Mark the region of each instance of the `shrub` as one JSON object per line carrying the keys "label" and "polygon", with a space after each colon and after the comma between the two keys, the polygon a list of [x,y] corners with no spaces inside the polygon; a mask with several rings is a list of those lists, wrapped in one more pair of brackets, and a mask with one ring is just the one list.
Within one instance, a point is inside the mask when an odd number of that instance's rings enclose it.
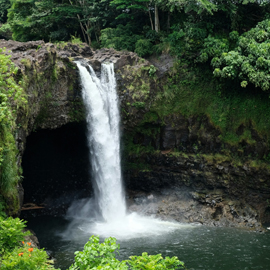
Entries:
{"label": "shrub", "polygon": [[31,247],[31,243],[25,243],[23,247],[17,247],[10,253],[5,254],[1,263],[1,270],[12,270],[16,269],[25,270],[43,270],[54,269],[54,267],[49,263],[52,263],[52,261],[48,261],[48,256],[46,252],[46,251]]}
{"label": "shrub", "polygon": [[269,37],[270,33],[270,20],[268,19],[256,24],[258,25],[240,36],[235,30],[229,34],[230,40],[224,39],[209,37],[204,40],[203,48],[200,52],[200,55],[198,59],[199,62],[205,62],[211,59],[211,64],[214,69],[213,76],[225,79],[234,80],[239,83],[241,87],[246,88],[248,84],[252,84],[256,87],[260,88],[264,91],[270,90],[270,78],[269,73],[270,59],[269,55],[270,47]]}
{"label": "shrub", "polygon": [[[115,252],[120,248],[120,244],[116,244],[116,239],[111,237],[104,240],[104,243],[99,243],[99,236],[92,236],[86,244],[83,251],[79,251],[75,252],[75,263],[68,270],[75,270],[106,269],[129,270],[127,269],[138,270],[146,270],[157,269],[164,270],[185,269],[184,262],[179,261],[177,257],[167,257],[164,259],[161,254],[153,255],[149,255],[146,253],[144,253],[140,256],[131,256],[130,260],[120,261],[115,258]],[[130,267],[129,269],[128,264]]]}
{"label": "shrub", "polygon": [[173,269],[185,269],[184,263],[178,260],[179,259],[175,256],[171,258],[166,256],[165,260],[161,255],[162,254],[153,255],[149,255],[145,252],[140,256],[131,256],[130,259],[132,260],[127,260],[127,262],[131,267],[131,269],[136,270],[147,270],[156,269],[160,270]]}
{"label": "shrub", "polygon": [[145,57],[150,56],[153,52],[153,45],[149,39],[140,39],[136,42],[135,47],[135,52],[141,57]]}
{"label": "shrub", "polygon": [[104,240],[104,243],[99,243],[99,237],[93,235],[85,245],[83,251],[75,251],[75,262],[68,270],[74,270],[81,269],[79,270],[98,269],[117,269],[126,270],[128,269],[125,263],[118,261],[115,257],[115,251],[120,248],[120,245],[116,244],[116,239],[111,237]]}
{"label": "shrub", "polygon": [[141,38],[141,36],[134,34],[133,28],[132,26],[128,24],[124,26],[120,24],[116,27],[118,28],[107,28],[101,31],[101,35],[100,39],[101,43],[101,47],[112,48],[116,49],[117,50],[123,50],[134,51],[136,42]]}
{"label": "shrub", "polygon": [[8,214],[13,214],[18,210],[19,206],[18,199],[17,201],[13,199],[17,191],[17,184],[20,178],[16,159],[18,151],[15,141],[14,135],[16,116],[18,110],[21,114],[27,111],[27,97],[23,88],[25,85],[25,81],[18,72],[18,68],[11,62],[10,55],[6,55],[7,52],[5,48],[0,48],[0,196],[0,204],[6,206],[5,201],[9,200],[13,201],[13,205],[9,204],[9,208],[5,211],[14,211]]}
{"label": "shrub", "polygon": [[5,252],[9,252],[19,245],[19,243],[23,241],[24,240],[24,236],[29,235],[30,235],[30,231],[24,232],[23,233],[23,229],[27,226],[25,225],[26,221],[21,220],[18,218],[13,219],[12,217],[5,219],[1,217],[0,218],[0,254],[4,254]]}

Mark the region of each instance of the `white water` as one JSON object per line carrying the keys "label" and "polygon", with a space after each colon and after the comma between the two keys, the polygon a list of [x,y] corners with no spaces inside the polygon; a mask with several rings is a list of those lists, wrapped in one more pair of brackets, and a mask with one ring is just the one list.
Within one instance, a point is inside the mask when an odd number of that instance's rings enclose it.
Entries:
{"label": "white water", "polygon": [[[120,157],[119,113],[113,64],[102,64],[101,77],[100,81],[93,70],[90,66],[86,67],[77,61],[77,63],[80,72],[83,94],[83,98],[87,112],[88,140],[91,151],[90,155],[92,167],[92,173],[95,183],[95,202],[91,199],[78,201],[70,207],[68,214],[73,220],[65,235],[70,239],[74,234],[74,238],[78,238],[78,234],[97,234],[105,237],[112,236],[117,237],[117,239],[125,239],[156,235],[160,235],[180,228],[184,228],[191,225],[182,225],[171,222],[165,222],[153,218],[141,216],[135,213],[126,214],[126,208],[122,183]],[[95,215],[95,208],[97,204],[101,218]]]}
{"label": "white water", "polygon": [[120,119],[118,107],[118,97],[116,91],[116,84],[113,64],[102,64],[101,73],[101,80],[99,80],[91,66],[88,66],[89,70],[77,62],[80,73],[82,85],[82,91],[83,99],[87,113],[86,120],[87,120],[88,134],[87,134],[91,155],[92,172],[95,183],[95,194],[97,198],[98,206],[103,218],[106,222],[110,222],[121,219],[126,215],[126,207],[123,194],[121,174],[120,155],[120,146],[119,123]]}

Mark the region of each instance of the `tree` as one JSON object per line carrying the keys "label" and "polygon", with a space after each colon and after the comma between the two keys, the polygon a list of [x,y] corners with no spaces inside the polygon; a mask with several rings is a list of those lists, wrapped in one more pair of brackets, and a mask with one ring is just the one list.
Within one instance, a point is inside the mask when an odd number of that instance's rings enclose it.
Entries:
{"label": "tree", "polygon": [[60,3],[56,0],[42,0],[38,1],[32,0],[12,0],[12,6],[8,14],[8,22],[10,23],[13,33],[14,40],[23,41],[43,39],[46,41],[68,40],[70,37],[70,33],[78,32],[78,26],[76,18],[76,15],[79,11],[77,7],[70,6],[69,2],[68,0],[64,0]]}
{"label": "tree", "polygon": [[106,238],[103,244],[99,242],[99,236],[91,236],[89,240],[85,245],[83,251],[75,251],[75,260],[74,264],[70,266],[69,270],[86,269],[92,269],[125,270],[131,269],[132,270],[152,270],[150,269],[168,270],[185,269],[185,266],[183,262],[179,260],[176,256],[172,257],[167,257],[163,258],[161,254],[153,255],[149,255],[145,252],[140,256],[130,256],[128,260],[119,261],[116,257],[116,252],[120,247],[120,245],[116,243],[116,239],[112,237]]}
{"label": "tree", "polygon": [[9,0],[0,0],[0,23],[5,23],[7,20],[7,11],[10,7],[11,5]]}
{"label": "tree", "polygon": [[120,15],[115,18],[118,19],[122,19],[133,20],[142,14],[148,14],[150,22],[151,28],[153,30],[154,30],[154,26],[153,21],[151,15],[150,6],[150,0],[113,0],[110,5],[116,7],[116,9],[121,11]]}
{"label": "tree", "polygon": [[76,1],[69,0],[70,4],[75,7],[78,7],[79,12],[77,14],[78,21],[85,41],[91,46],[92,40],[91,36],[93,32],[97,41],[99,44],[99,39],[101,28],[105,26],[110,19],[112,19],[112,10],[109,6],[111,1],[107,0],[74,0]]}

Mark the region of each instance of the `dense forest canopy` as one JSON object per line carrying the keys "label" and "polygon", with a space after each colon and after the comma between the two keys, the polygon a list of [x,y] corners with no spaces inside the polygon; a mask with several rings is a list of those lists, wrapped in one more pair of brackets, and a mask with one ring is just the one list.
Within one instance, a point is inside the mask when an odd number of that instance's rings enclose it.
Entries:
{"label": "dense forest canopy", "polygon": [[212,68],[214,76],[236,81],[243,87],[251,84],[264,90],[268,90],[270,88],[268,70],[270,66],[269,52],[270,44],[268,40],[270,32],[270,22],[269,17],[270,5],[268,0],[218,0],[214,1],[202,0],[54,0],[0,0],[0,22],[4,23],[0,31],[5,36],[8,32],[12,33],[12,38],[19,41],[40,40],[55,42],[66,41],[72,37],[77,37],[95,48],[110,47],[120,50],[136,51],[140,57],[147,57],[153,54],[159,54],[166,51],[171,53],[193,65],[205,64]]}

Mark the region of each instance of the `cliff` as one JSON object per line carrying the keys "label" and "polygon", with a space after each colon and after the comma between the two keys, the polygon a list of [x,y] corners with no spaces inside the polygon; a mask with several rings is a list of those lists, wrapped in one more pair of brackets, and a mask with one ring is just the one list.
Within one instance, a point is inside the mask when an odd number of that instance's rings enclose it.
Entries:
{"label": "cliff", "polygon": [[[26,138],[32,132],[39,129],[55,129],[73,121],[84,121],[84,112],[80,95],[80,85],[76,66],[72,60],[83,59],[91,64],[98,74],[102,62],[109,61],[115,63],[115,68],[121,105],[123,140],[123,168],[125,185],[128,191],[129,208],[166,218],[171,218],[183,222],[196,222],[217,226],[234,226],[261,229],[261,222],[270,222],[270,209],[268,201],[270,196],[269,165],[267,158],[269,154],[268,135],[258,129],[255,122],[248,119],[231,129],[236,134],[234,143],[227,135],[229,129],[221,124],[231,122],[225,108],[216,107],[212,112],[206,109],[215,105],[216,99],[211,102],[206,93],[208,88],[215,88],[198,76],[187,74],[187,68],[182,64],[177,67],[170,56],[164,55],[157,59],[142,60],[135,53],[119,52],[109,49],[93,51],[84,44],[46,44],[41,41],[23,43],[1,40],[0,48],[7,47],[6,54],[11,54],[11,59],[19,69],[18,75],[24,78],[28,103],[27,109],[16,112],[16,127],[13,132],[19,152],[16,158],[16,165],[20,168],[22,155],[25,149]],[[23,190],[23,180],[17,183],[17,199],[5,197],[5,201],[10,214],[17,213],[22,202]],[[216,118],[215,111],[220,112]]]}

